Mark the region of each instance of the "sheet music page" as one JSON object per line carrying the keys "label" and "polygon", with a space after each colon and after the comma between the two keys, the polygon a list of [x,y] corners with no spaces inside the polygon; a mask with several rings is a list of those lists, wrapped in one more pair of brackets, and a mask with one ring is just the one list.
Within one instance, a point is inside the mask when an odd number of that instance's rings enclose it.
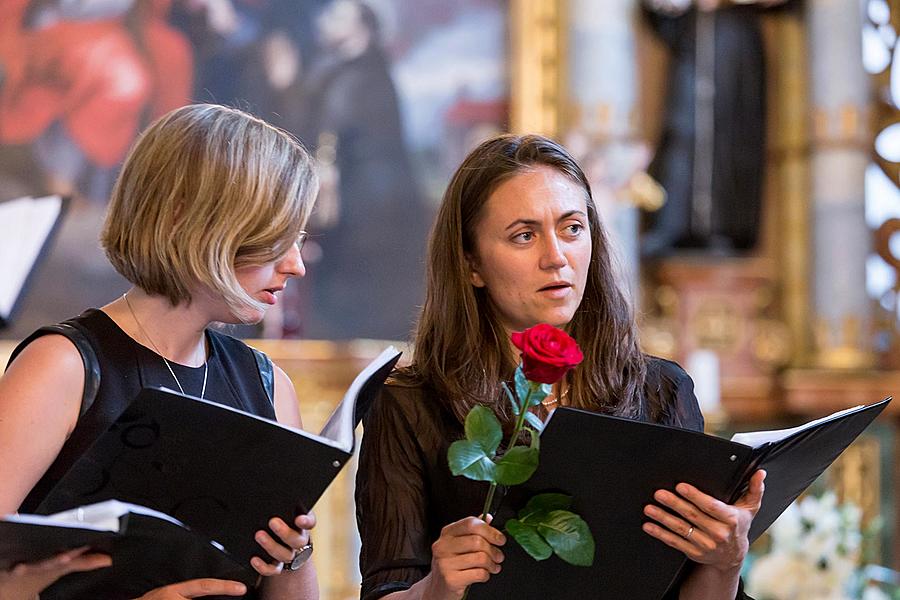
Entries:
{"label": "sheet music page", "polygon": [[17,514],[9,515],[3,519],[9,522],[15,522],[39,525],[92,529],[100,531],[119,531],[121,517],[129,513],[149,516],[184,527],[183,523],[167,514],[142,506],[115,500],[108,500],[48,515]]}
{"label": "sheet music page", "polygon": [[27,197],[0,203],[0,316],[5,318],[9,316],[36,261],[45,241],[50,234],[62,210],[62,199],[58,196],[50,196],[42,198]]}
{"label": "sheet music page", "polygon": [[335,446],[349,452],[353,445],[354,427],[354,417],[356,405],[356,399],[362,388],[369,378],[396,355],[397,351],[393,346],[389,346],[362,371],[356,377],[344,396],[341,402],[327,421],[319,435],[323,438],[334,440]]}
{"label": "sheet music page", "polygon": [[787,429],[737,433],[732,436],[731,440],[737,442],[756,448],[768,442],[772,442],[787,438],[795,433],[814,426],[820,423],[838,418],[846,414],[857,411],[865,407],[865,405],[858,405],[809,422],[799,426]]}

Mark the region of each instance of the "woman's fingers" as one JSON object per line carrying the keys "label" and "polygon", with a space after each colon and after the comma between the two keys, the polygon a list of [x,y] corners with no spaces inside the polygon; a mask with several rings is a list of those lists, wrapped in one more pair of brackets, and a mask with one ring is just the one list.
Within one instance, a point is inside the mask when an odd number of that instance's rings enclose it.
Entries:
{"label": "woman's fingers", "polygon": [[266,577],[268,577],[280,574],[283,570],[283,562],[278,562],[274,564],[268,563],[259,557],[253,556],[250,562],[252,567],[260,574]]}
{"label": "woman's fingers", "polygon": [[112,558],[106,554],[94,553],[88,554],[81,554],[68,561],[63,567],[64,574],[79,572],[89,571],[112,566]]}
{"label": "woman's fingers", "polygon": [[503,545],[506,541],[506,537],[498,530],[492,527],[482,519],[474,517],[467,517],[444,527],[441,533],[441,538],[450,537],[458,537],[468,535],[478,535],[495,545]]}
{"label": "woman's fingers", "polygon": [[[690,558],[696,560],[701,554],[699,550],[688,540],[683,537],[678,535],[666,528],[651,522],[646,522],[642,527],[645,532],[663,542],[673,548],[680,551]],[[691,536],[697,535],[696,532]]]}
{"label": "woman's fingers", "polygon": [[240,582],[207,578],[189,580],[159,588],[146,593],[137,600],[180,600],[212,596],[241,596],[247,593],[247,587]]}
{"label": "woman's fingers", "polygon": [[269,532],[261,530],[256,532],[255,539],[270,556],[278,562],[271,564],[259,557],[253,557],[250,564],[256,571],[265,576],[277,575],[283,571],[283,563],[289,562],[293,559],[295,551],[300,549],[309,543],[309,530],[316,525],[316,517],[310,513],[304,515],[300,515],[294,519],[297,529],[291,527],[282,519],[274,516],[267,524],[278,538],[273,537]]}
{"label": "woman's fingers", "polygon": [[750,480],[747,492],[736,502],[736,506],[748,509],[752,511],[754,515],[758,512],[761,504],[765,489],[764,482],[767,474],[765,470],[760,469],[755,472]]}
{"label": "woman's fingers", "polygon": [[[704,529],[666,511],[654,505],[647,505],[644,510],[644,514],[655,521],[658,528],[667,530],[675,536],[671,541],[678,541],[683,540],[688,544],[705,551],[715,548],[715,542]],[[653,534],[646,526],[644,530],[658,538],[660,537]],[[685,544],[678,543],[679,549],[686,548]]]}
{"label": "woman's fingers", "polygon": [[283,544],[291,548],[291,554],[293,554],[293,549],[300,549],[308,543],[309,539],[309,533],[302,529],[298,530],[289,527],[281,518],[274,518],[269,521],[268,525],[272,530],[280,539]]}
{"label": "woman's fingers", "polygon": [[501,567],[499,561],[495,561],[491,555],[481,551],[455,555],[440,560],[443,569],[449,571],[467,571],[477,569],[482,569],[487,571],[492,574],[500,573]]}
{"label": "woman's fingers", "polygon": [[293,549],[277,542],[268,532],[260,530],[256,532],[255,539],[270,556],[277,561],[284,562],[290,561],[293,557]]}
{"label": "woman's fingers", "polygon": [[69,573],[87,571],[109,566],[113,563],[109,555],[94,553],[87,554],[89,547],[81,547],[61,553],[50,558],[36,563],[20,563],[12,568],[11,572],[20,576],[31,574],[35,575],[44,574],[51,575],[55,579]]}
{"label": "woman's fingers", "polygon": [[676,489],[679,493],[675,494],[666,490],[658,490],[654,495],[654,499],[672,512],[678,514],[691,525],[702,528],[708,531],[718,522],[728,517],[733,510],[727,505],[701,492],[692,486],[685,484],[677,484]]}
{"label": "woman's fingers", "polygon": [[309,513],[302,515],[297,516],[294,520],[296,527],[301,530],[309,530],[315,527],[317,520],[313,512],[309,512]]}
{"label": "woman's fingers", "polygon": [[471,553],[483,553],[492,559],[496,564],[502,562],[505,558],[503,552],[480,535],[468,535],[455,538],[453,545],[447,555],[463,555]]}
{"label": "woman's fingers", "polygon": [[696,562],[730,568],[741,565],[749,546],[747,535],[752,519],[760,507],[764,491],[765,472],[759,469],[751,478],[747,491],[734,505],[730,505],[702,492],[692,485],[681,483],[676,486],[677,494],[664,490],[658,490],[653,497],[662,506],[646,505],[643,513],[653,521],[642,525],[645,532],[682,552]]}
{"label": "woman's fingers", "polygon": [[256,532],[255,539],[262,547],[276,562],[273,564],[268,562],[257,556],[252,557],[250,562],[252,567],[259,573],[265,577],[276,575],[281,573],[283,569],[283,563],[293,560],[294,548],[286,547],[274,540],[268,532],[260,530]]}
{"label": "woman's fingers", "polygon": [[505,544],[506,538],[502,533],[488,524],[492,519],[488,514],[485,519],[469,517],[453,523],[444,527],[439,538],[432,546],[432,572],[441,590],[450,590],[452,594],[462,593],[471,584],[487,581],[492,574],[500,573],[501,568],[500,564],[505,558],[502,552],[497,546]]}

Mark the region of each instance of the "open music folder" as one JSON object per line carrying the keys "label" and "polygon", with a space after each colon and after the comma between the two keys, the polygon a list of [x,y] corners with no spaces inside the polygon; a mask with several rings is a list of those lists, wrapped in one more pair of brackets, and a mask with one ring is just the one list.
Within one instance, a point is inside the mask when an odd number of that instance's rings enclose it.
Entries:
{"label": "open music folder", "polygon": [[168,515],[139,506],[111,500],[48,516],[26,515],[12,515],[0,520],[0,570],[5,570],[18,563],[40,561],[72,548],[87,546],[93,551],[109,555],[113,562],[111,566],[89,572],[69,575],[40,594],[42,600],[90,599],[95,600],[118,600],[138,597],[156,585],[204,577],[210,577],[240,581],[251,587],[257,583],[259,576],[236,561],[215,544]]}
{"label": "open music folder", "polygon": [[643,532],[644,506],[653,502],[653,493],[659,489],[674,490],[677,483],[686,482],[723,501],[734,503],[746,489],[749,478],[758,468],[767,470],[763,503],[750,529],[751,542],[764,532],[780,514],[841,454],[890,402],[889,398],[875,404],[848,409],[792,429],[738,435],[729,440],[697,432],[565,408],[555,410],[541,436],[540,464],[534,476],[525,484],[513,487],[504,499],[492,525],[501,529],[535,493],[554,491],[573,496],[572,510],[584,517],[596,542],[595,562],[591,567],[575,567],[553,556],[544,561],[534,561],[511,538],[503,548],[505,556],[501,573],[469,589],[469,600],[483,600],[508,597],[520,600],[583,600],[587,598],[658,600],[681,581],[689,564],[685,555]]}
{"label": "open music folder", "polygon": [[401,353],[390,347],[380,354],[357,376],[319,435],[303,431],[221,405],[162,388],[144,388],[116,420],[59,481],[34,512],[45,515],[113,499],[153,509],[176,519],[205,541],[212,542],[252,576],[249,563],[252,556],[268,556],[253,538],[256,530],[266,530],[269,519],[277,515],[290,524],[296,516],[310,510],[355,451],[355,429],[398,360]]}
{"label": "open music folder", "polygon": [[67,199],[59,196],[48,196],[40,198],[26,197],[0,202],[0,328],[7,327],[20,309],[28,286],[33,279],[33,275],[40,263],[46,256],[59,229],[68,204]]}

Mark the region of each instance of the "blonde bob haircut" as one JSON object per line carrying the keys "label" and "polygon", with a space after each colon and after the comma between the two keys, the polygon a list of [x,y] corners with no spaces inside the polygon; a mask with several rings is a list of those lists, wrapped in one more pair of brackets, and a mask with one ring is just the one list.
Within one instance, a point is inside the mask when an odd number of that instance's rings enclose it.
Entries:
{"label": "blonde bob haircut", "polygon": [[155,121],[140,137],[127,157],[114,188],[100,240],[110,262],[125,278],[148,293],[166,297],[174,305],[192,302],[191,291],[201,286],[221,294],[237,318],[262,306],[239,285],[235,273],[236,267],[266,264],[283,256],[297,240],[310,215],[319,186],[311,157],[302,144],[288,133],[242,111],[218,105],[198,104],[178,108]]}

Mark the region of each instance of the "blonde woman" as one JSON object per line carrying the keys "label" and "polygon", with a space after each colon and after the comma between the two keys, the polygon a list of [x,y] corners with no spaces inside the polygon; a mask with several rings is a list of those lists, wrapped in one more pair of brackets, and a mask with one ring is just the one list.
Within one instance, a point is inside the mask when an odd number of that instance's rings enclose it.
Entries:
{"label": "blonde woman", "polygon": [[[68,467],[144,385],[163,385],[297,427],[302,425],[294,389],[284,372],[241,342],[209,328],[212,323],[258,323],[289,279],[305,275],[300,248],[318,186],[309,154],[293,137],[261,120],[237,110],[213,105],[192,105],[175,110],[151,125],[132,149],[114,189],[101,240],[111,264],[134,286],[100,309],[90,309],[63,324],[39,330],[18,347],[0,383],[0,514],[33,510]],[[266,579],[258,591],[227,580],[191,580],[146,593],[144,600],[179,599],[215,595],[307,599],[318,598],[316,575],[311,562],[290,573],[284,568],[309,541],[308,531],[316,523],[311,515],[300,516],[291,524],[275,518],[269,524],[275,535],[259,530],[254,539],[277,561],[273,564],[255,556],[250,563]],[[105,566],[110,559],[76,550],[40,564],[22,565],[0,576],[0,598],[30,598],[63,574]],[[93,351],[100,373],[85,368],[84,347]]]}

